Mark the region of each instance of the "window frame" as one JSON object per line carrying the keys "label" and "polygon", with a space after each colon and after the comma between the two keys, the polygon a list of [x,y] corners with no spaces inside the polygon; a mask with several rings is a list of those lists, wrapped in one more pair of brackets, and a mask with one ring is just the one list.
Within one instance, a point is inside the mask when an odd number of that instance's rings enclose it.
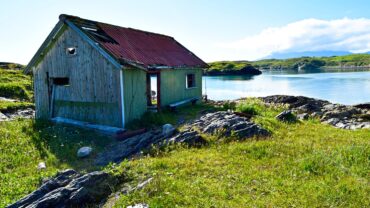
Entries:
{"label": "window frame", "polygon": [[69,77],[52,77],[51,80],[53,85],[56,86],[62,86],[66,87],[70,86],[70,81]]}
{"label": "window frame", "polygon": [[[186,89],[192,89],[197,88],[196,82],[196,78],[195,73],[187,73],[186,76]],[[192,75],[192,86],[189,86],[189,75]]]}

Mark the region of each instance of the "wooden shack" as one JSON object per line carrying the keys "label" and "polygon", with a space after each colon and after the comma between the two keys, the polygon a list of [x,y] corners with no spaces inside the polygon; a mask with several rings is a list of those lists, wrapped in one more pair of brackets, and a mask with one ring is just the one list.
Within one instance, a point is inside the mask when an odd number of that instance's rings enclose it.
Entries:
{"label": "wooden shack", "polygon": [[[171,37],[165,35],[112,25],[80,18],[75,16],[60,15],[59,21],[44,42],[25,69],[29,73],[33,72],[35,96],[36,117],[42,119],[63,118],[75,121],[79,121],[115,127],[124,128],[127,123],[142,116],[149,109],[159,109],[175,103],[191,100],[201,100],[202,92],[202,68],[207,67],[207,64]],[[151,82],[153,75],[157,78],[156,102],[153,102]]]}

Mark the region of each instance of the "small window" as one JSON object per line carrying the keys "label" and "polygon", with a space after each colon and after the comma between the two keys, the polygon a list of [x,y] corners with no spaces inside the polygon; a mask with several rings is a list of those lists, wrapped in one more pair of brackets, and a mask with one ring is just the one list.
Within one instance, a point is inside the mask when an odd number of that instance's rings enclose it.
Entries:
{"label": "small window", "polygon": [[195,86],[195,74],[187,74],[186,77],[186,85],[187,83],[186,87],[189,88],[194,88]]}
{"label": "small window", "polygon": [[68,53],[66,54],[72,56],[77,54],[77,50],[76,47],[68,47],[66,51]]}
{"label": "small window", "polygon": [[54,86],[55,85],[68,86],[69,84],[69,78],[65,77],[60,77],[56,78],[52,78]]}

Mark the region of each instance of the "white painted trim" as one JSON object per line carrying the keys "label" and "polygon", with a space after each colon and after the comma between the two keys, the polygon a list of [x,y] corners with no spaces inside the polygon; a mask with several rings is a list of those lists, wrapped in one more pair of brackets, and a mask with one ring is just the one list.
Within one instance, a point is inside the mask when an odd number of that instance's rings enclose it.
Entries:
{"label": "white painted trim", "polygon": [[122,128],[126,127],[125,126],[125,115],[124,98],[124,85],[123,74],[123,70],[121,67],[120,72],[120,89],[121,101],[121,105],[122,121]]}

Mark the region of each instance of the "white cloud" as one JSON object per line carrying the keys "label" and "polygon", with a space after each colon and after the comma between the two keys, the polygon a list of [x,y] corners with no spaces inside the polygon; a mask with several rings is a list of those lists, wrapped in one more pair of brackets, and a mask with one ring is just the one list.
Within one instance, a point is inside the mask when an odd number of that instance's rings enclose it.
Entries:
{"label": "white cloud", "polygon": [[361,18],[357,19],[342,18],[344,19],[331,20],[307,19],[291,23],[281,27],[274,27],[265,29],[258,34],[253,36],[249,36],[243,39],[231,42],[218,44],[219,47],[232,52],[226,56],[231,59],[249,59],[251,60],[261,58],[269,55],[275,52],[292,52],[315,51],[348,51],[358,53],[370,51],[370,19]]}

